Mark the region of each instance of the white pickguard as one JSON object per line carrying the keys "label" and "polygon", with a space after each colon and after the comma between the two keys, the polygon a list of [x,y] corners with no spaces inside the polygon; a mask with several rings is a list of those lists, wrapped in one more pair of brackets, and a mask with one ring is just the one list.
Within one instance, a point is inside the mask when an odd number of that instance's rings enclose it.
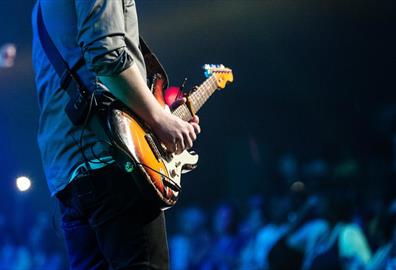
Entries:
{"label": "white pickguard", "polygon": [[181,185],[180,181],[181,177],[181,174],[184,173],[191,171],[192,170],[185,167],[189,165],[192,167],[195,167],[198,161],[199,157],[196,153],[193,152],[191,153],[186,150],[181,153],[182,154],[176,155],[174,153],[172,160],[169,162],[163,160],[163,162],[168,171],[169,175],[171,176],[172,180],[180,186]]}
{"label": "white pickguard", "polygon": [[[195,152],[186,150],[179,154],[171,154],[170,157],[165,158],[160,155],[161,151],[157,151],[156,158],[164,164],[167,173],[161,169],[160,169],[159,173],[164,174],[164,175],[168,174],[171,182],[180,188],[181,186],[181,174],[188,172],[195,168],[198,161],[198,156]],[[139,162],[139,156],[137,153],[137,149],[140,149],[139,141],[134,141],[131,133],[132,131],[130,127],[132,117],[127,114],[126,115],[120,110],[114,110],[113,115],[116,123],[114,126],[120,137],[122,142],[124,143],[132,157]],[[172,192],[175,197],[177,197],[179,192],[173,189],[172,188]],[[163,187],[167,190],[169,188],[165,183]],[[165,110],[170,110],[166,105]],[[145,170],[144,165],[141,169]],[[134,144],[138,143],[138,145]]]}
{"label": "white pickguard", "polygon": [[[195,152],[190,152],[186,150],[179,154],[180,155],[173,154],[173,159],[169,162],[168,162],[164,159],[163,162],[169,174],[174,182],[181,186],[181,174],[184,173],[191,171],[191,169],[186,169],[186,165],[190,165],[191,167],[195,167],[198,161],[199,157]],[[164,108],[166,111],[171,112],[169,106],[165,105]]]}

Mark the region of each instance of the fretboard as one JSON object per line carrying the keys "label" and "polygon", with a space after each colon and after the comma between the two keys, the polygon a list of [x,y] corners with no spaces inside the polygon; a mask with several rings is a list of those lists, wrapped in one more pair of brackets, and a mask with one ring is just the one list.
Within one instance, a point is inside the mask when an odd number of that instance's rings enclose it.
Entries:
{"label": "fretboard", "polygon": [[[193,112],[193,114],[197,113],[198,111],[214,92],[218,88],[216,78],[213,74],[203,83],[189,96],[189,100],[191,105],[191,109]],[[191,120],[192,116],[188,107],[185,103],[173,111],[173,114],[177,116],[186,121]]]}

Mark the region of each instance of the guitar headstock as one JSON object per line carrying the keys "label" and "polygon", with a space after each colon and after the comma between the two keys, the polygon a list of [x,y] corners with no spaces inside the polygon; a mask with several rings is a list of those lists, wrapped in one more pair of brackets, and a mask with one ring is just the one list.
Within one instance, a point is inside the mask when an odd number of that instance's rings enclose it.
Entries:
{"label": "guitar headstock", "polygon": [[224,67],[224,65],[213,65],[205,64],[203,68],[204,68],[206,77],[209,77],[213,75],[216,79],[217,84],[218,88],[222,89],[226,87],[227,82],[233,82],[233,74],[231,69],[229,68]]}

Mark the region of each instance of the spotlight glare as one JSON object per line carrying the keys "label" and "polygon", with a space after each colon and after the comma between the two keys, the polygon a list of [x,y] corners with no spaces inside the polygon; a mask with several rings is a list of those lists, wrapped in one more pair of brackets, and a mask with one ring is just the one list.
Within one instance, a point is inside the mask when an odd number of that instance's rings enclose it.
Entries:
{"label": "spotlight glare", "polygon": [[19,190],[19,191],[24,192],[30,189],[31,185],[31,180],[28,178],[24,176],[23,176],[16,178],[16,185]]}

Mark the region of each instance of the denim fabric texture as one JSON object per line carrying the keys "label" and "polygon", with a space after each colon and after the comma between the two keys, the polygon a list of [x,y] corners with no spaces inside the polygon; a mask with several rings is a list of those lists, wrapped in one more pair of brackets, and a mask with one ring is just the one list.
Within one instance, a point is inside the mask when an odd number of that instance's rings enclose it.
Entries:
{"label": "denim fabric texture", "polygon": [[117,269],[168,269],[168,253],[164,213],[144,199],[131,176],[118,168],[114,163],[103,168],[80,175],[63,190],[56,195],[59,200],[62,219],[62,225],[69,254],[69,262],[72,270]]}

